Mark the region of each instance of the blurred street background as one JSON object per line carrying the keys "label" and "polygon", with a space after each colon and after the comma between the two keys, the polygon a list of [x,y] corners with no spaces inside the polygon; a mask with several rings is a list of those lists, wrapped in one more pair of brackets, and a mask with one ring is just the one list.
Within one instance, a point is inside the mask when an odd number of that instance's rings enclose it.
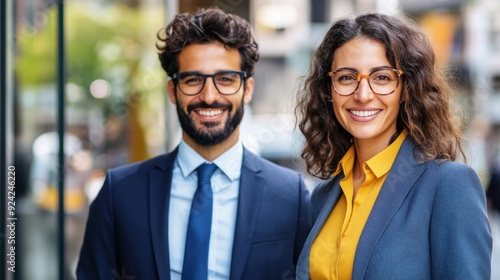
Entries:
{"label": "blurred street background", "polygon": [[[255,69],[256,86],[252,102],[246,109],[242,130],[243,143],[253,151],[279,164],[293,168],[303,173],[311,190],[319,181],[307,175],[299,155],[302,139],[295,125],[293,110],[301,77],[306,74],[312,54],[333,20],[346,15],[375,11],[408,16],[429,32],[440,62],[449,69],[456,87],[457,116],[463,120],[468,162],[480,175],[484,188],[488,188],[493,164],[499,160],[500,144],[500,2],[495,0],[189,0],[64,0],[65,85],[64,186],[65,215],[64,224],[64,279],[73,279],[89,205],[101,187],[106,170],[112,167],[146,159],[173,149],[179,141],[180,135],[175,108],[169,103],[165,89],[167,77],[160,66],[155,45],[157,32],[178,13],[195,11],[199,8],[217,6],[252,22],[262,56]],[[57,123],[59,116],[56,109],[58,103],[57,84],[57,20],[59,0],[2,0],[0,18],[3,35],[2,78],[0,106],[1,136],[4,154],[0,154],[3,163],[16,167],[16,274],[0,271],[0,279],[45,280],[59,279],[58,242],[58,144]],[[500,213],[490,206],[490,213],[494,242],[492,279],[500,280]],[[1,238],[1,246],[5,247],[5,239]]]}

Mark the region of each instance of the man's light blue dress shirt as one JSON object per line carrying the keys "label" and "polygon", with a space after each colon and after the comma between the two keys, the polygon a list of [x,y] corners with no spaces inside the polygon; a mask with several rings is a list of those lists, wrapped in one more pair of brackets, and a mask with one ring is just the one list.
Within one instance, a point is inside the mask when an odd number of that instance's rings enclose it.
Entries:
{"label": "man's light blue dress shirt", "polygon": [[[232,252],[235,228],[243,152],[243,145],[240,141],[212,162],[218,167],[211,179],[213,194],[213,212],[211,233],[209,249],[208,280],[229,279]],[[182,272],[186,235],[192,200],[197,187],[197,180],[196,167],[207,161],[183,141],[180,142],[177,158],[174,165],[170,199],[168,232],[171,275],[171,280],[180,280]]]}

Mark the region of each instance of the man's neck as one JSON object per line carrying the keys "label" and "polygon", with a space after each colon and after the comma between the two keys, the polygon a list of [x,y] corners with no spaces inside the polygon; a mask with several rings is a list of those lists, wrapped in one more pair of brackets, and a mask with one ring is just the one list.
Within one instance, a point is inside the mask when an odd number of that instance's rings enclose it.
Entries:
{"label": "man's neck", "polygon": [[217,144],[210,146],[203,146],[196,142],[190,137],[185,133],[183,131],[183,138],[184,142],[188,145],[206,160],[210,162],[214,161],[218,157],[235,145],[239,139],[239,131],[237,128],[228,138],[221,142]]}

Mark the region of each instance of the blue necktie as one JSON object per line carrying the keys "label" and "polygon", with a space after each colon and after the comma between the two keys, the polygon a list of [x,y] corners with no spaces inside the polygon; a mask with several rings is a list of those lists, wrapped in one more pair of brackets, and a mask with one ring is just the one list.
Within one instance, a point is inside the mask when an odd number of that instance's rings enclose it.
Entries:
{"label": "blue necktie", "polygon": [[210,164],[204,163],[197,168],[198,180],[198,186],[193,199],[189,219],[186,239],[184,260],[182,274],[182,280],[206,280],[208,276],[208,259],[210,235],[211,231],[212,215],[213,196],[211,187],[210,178],[217,168],[215,164]]}

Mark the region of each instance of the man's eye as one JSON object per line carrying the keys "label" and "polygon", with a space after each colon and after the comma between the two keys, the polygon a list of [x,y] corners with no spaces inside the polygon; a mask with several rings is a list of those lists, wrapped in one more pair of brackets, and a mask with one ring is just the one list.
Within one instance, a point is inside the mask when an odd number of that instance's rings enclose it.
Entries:
{"label": "man's eye", "polygon": [[203,82],[203,78],[200,76],[186,76],[188,77],[183,77],[181,81],[186,84],[194,84],[198,83]]}
{"label": "man's eye", "polygon": [[222,82],[230,82],[234,81],[234,78],[226,76],[222,76],[224,77],[219,77],[218,76],[217,81]]}

